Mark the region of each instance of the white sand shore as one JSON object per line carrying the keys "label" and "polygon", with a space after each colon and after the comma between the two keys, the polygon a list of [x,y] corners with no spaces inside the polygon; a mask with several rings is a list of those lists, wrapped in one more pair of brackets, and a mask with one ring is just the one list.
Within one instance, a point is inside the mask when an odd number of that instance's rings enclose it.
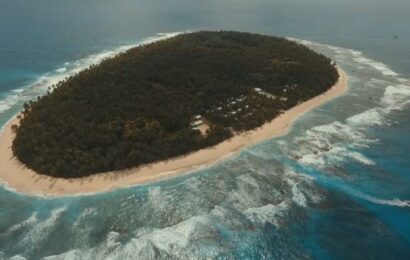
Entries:
{"label": "white sand shore", "polygon": [[16,119],[12,120],[4,127],[3,131],[0,135],[0,179],[10,188],[23,193],[35,195],[58,196],[93,193],[97,192],[106,191],[118,188],[147,183],[183,174],[191,170],[209,165],[238,151],[242,148],[287,133],[292,123],[300,116],[306,112],[321,105],[330,100],[344,93],[348,89],[346,75],[343,71],[339,70],[340,78],[336,85],[324,93],[292,108],[270,122],[254,130],[235,136],[230,139],[210,148],[203,149],[190,154],[165,161],[158,162],[127,170],[109,172],[97,174],[92,176],[75,179],[63,179],[50,177],[38,174],[22,165],[13,155],[11,149],[12,141],[14,137],[11,128],[11,124],[16,123]]}

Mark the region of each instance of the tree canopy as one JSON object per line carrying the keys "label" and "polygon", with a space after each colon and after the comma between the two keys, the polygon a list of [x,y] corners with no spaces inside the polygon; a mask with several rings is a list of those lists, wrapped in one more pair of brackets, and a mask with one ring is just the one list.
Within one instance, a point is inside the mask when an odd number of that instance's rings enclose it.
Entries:
{"label": "tree canopy", "polygon": [[[274,118],[283,111],[324,92],[337,82],[338,74],[330,59],[304,46],[283,38],[246,33],[222,31],[214,32],[204,31],[184,34],[168,39],[130,49],[113,58],[107,59],[80,72],[51,87],[50,91],[36,101],[25,104],[19,124],[13,127],[16,134],[12,148],[16,157],[28,167],[41,174],[66,178],[80,177],[106,171],[123,169],[170,158],[216,144],[230,137],[237,132],[253,129]],[[201,115],[210,127],[205,136],[191,126],[194,115]]]}

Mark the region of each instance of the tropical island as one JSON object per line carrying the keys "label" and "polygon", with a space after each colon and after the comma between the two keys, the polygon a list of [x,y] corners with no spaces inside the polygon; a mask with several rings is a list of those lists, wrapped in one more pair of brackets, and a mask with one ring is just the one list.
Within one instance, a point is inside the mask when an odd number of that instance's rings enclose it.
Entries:
{"label": "tropical island", "polygon": [[[14,168],[20,161],[25,167],[21,170],[32,176],[50,176],[52,180],[60,180],[68,186],[74,180],[101,176],[105,172],[115,179],[125,172],[140,172],[144,170],[145,181],[137,181],[128,175],[126,185],[150,181],[217,160],[228,153],[250,144],[285,132],[296,117],[310,109],[343,92],[347,86],[345,76],[330,59],[302,45],[284,38],[247,33],[226,31],[211,32],[204,31],[179,35],[172,38],[133,48],[76,74],[51,87],[46,95],[24,105],[24,109],[0,138],[0,144],[10,142],[9,151],[4,150],[0,153],[12,153]],[[122,186],[118,183],[104,186],[101,190]],[[62,187],[52,193],[64,192],[67,187]],[[214,153],[208,158],[198,158],[204,155]],[[75,188],[71,192],[88,190]],[[10,164],[1,156],[0,160]]]}

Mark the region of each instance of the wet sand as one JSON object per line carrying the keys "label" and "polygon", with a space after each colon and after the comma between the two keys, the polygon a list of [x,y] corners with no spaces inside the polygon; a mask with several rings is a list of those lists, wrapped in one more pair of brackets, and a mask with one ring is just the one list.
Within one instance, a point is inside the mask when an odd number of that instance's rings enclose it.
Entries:
{"label": "wet sand", "polygon": [[243,148],[261,141],[286,134],[295,120],[304,113],[317,107],[344,93],[348,88],[346,75],[343,71],[339,70],[340,78],[336,85],[324,93],[294,107],[286,111],[278,117],[258,128],[235,136],[223,142],[212,147],[200,150],[189,154],[164,161],[153,163],[130,169],[96,174],[91,176],[74,179],[63,179],[41,175],[27,168],[13,156],[11,146],[14,135],[11,129],[11,125],[16,123],[17,119],[10,120],[4,127],[0,135],[0,178],[9,188],[25,194],[52,196],[79,195],[112,190],[114,189],[153,182],[180,175],[199,168],[208,166],[229,156]]}

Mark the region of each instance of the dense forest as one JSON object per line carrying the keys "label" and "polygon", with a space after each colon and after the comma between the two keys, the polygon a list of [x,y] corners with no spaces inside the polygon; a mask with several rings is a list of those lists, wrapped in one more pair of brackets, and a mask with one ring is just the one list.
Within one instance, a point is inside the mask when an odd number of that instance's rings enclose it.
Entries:
{"label": "dense forest", "polygon": [[[330,59],[301,45],[283,38],[238,32],[206,32],[186,33],[172,38],[131,49],[80,72],[51,87],[48,93],[37,100],[24,105],[19,124],[12,127],[16,134],[12,148],[16,157],[28,167],[41,174],[67,178],[81,177],[104,171],[123,169],[173,157],[219,143],[238,132],[255,128],[272,119],[285,110],[328,90],[338,79],[337,69]],[[191,126],[196,114],[208,128],[205,134]]]}

